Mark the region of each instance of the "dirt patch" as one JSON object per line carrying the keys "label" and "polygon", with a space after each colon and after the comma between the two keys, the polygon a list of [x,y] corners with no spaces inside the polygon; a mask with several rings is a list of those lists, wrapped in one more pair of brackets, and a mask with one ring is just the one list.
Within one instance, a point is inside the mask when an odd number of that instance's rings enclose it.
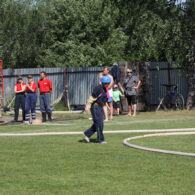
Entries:
{"label": "dirt patch", "polygon": [[[15,122],[14,123],[13,118],[12,116],[3,116],[3,117],[0,121],[0,125],[18,125],[23,124],[23,120],[22,122],[21,117],[20,118],[18,121],[19,122]],[[54,117],[52,121],[55,122],[65,121],[76,120],[81,119],[77,116],[73,116],[69,117]],[[36,118],[41,120],[41,118],[39,117]]]}
{"label": "dirt patch", "polygon": [[0,121],[0,125],[4,125],[8,122],[5,121]]}

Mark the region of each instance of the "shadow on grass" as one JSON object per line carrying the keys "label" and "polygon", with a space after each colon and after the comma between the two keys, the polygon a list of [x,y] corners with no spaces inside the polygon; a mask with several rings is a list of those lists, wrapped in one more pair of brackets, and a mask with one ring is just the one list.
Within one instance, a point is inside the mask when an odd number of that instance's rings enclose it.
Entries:
{"label": "shadow on grass", "polygon": [[[89,143],[97,143],[97,139],[90,139],[90,142]],[[85,140],[86,139],[81,139],[83,140],[78,140],[78,142],[83,143],[87,143]]]}

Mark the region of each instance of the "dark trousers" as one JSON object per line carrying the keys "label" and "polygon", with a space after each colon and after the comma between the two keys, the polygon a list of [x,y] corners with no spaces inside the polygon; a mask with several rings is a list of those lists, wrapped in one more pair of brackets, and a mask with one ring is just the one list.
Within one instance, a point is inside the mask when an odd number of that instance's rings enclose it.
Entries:
{"label": "dark trousers", "polygon": [[98,142],[103,142],[104,140],[103,130],[104,124],[103,122],[104,118],[103,108],[102,107],[95,104],[93,104],[91,108],[91,112],[93,120],[93,125],[89,129],[84,132],[84,133],[87,137],[91,137],[96,131],[97,133]]}
{"label": "dark trousers", "polygon": [[25,104],[25,120],[28,121],[30,120],[30,111],[31,109],[32,120],[35,120],[36,118],[36,111],[35,111],[37,99],[37,94],[35,93],[28,93],[26,97]]}
{"label": "dark trousers", "polygon": [[25,120],[25,94],[16,94],[15,103],[14,107],[15,113],[14,120],[16,120],[17,122],[19,114],[19,109],[21,105],[22,109],[22,112],[23,120]]}
{"label": "dark trousers", "polygon": [[40,109],[42,113],[51,113],[52,111],[51,112],[50,101],[50,93],[40,93]]}

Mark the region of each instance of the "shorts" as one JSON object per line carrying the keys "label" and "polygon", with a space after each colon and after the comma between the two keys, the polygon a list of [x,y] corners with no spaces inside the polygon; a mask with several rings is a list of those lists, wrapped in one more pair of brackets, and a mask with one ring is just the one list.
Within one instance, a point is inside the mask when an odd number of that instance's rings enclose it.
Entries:
{"label": "shorts", "polygon": [[120,108],[120,101],[114,102],[113,100],[113,108],[116,108],[114,109],[119,108]]}
{"label": "shorts", "polygon": [[112,97],[109,97],[107,102],[109,103],[113,101]]}
{"label": "shorts", "polygon": [[133,104],[131,105],[137,104],[137,100],[136,95],[131,95],[133,96],[129,96],[127,97],[128,105],[130,105]]}

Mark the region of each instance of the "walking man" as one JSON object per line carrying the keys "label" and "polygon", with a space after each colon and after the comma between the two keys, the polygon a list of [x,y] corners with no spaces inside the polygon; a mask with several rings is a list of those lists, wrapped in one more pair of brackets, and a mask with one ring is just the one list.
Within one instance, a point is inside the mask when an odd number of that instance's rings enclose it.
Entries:
{"label": "walking man", "polygon": [[16,96],[15,99],[15,103],[14,107],[15,113],[14,118],[14,122],[17,122],[18,121],[19,111],[20,105],[22,108],[22,112],[23,122],[25,119],[25,95],[26,87],[26,83],[24,83],[22,77],[19,77],[16,84],[15,83],[14,91]]}
{"label": "walking man", "polygon": [[[112,100],[113,94],[112,96],[113,92],[112,87],[114,82],[113,79],[112,75],[109,74],[109,67],[105,66],[103,72],[99,74],[99,82],[101,85],[101,79],[103,76],[107,76],[110,77],[111,81],[107,87],[107,95],[108,101],[107,101],[110,112],[110,120],[114,119],[113,118],[113,98]],[[108,120],[108,111],[107,106],[106,104],[103,108],[105,117],[105,120],[103,121],[107,122]]]}
{"label": "walking man", "polygon": [[37,85],[33,80],[32,76],[30,75],[28,75],[28,83],[26,85],[26,91],[27,93],[25,103],[25,124],[29,124],[30,122],[30,111],[31,109],[32,121],[35,120],[36,120],[36,112],[35,108],[36,109],[37,96],[36,92],[37,94]]}
{"label": "walking man", "polygon": [[138,77],[132,74],[132,69],[127,69],[127,75],[125,79],[124,80],[125,95],[127,99],[128,103],[128,107],[129,111],[128,116],[132,116],[132,106],[133,108],[133,115],[134,117],[136,116],[137,100],[137,96],[136,98],[137,92],[138,91],[136,91],[139,87],[141,83],[141,82],[138,78]]}
{"label": "walking man", "polygon": [[52,112],[50,104],[50,97],[52,93],[52,82],[47,78],[46,77],[46,72],[42,71],[40,74],[40,80],[38,81],[38,85],[40,92],[40,108],[42,115],[42,122],[45,122],[46,120],[46,113],[48,116],[48,120],[51,121],[52,119]]}
{"label": "walking man", "polygon": [[96,131],[97,133],[98,144],[99,143],[103,144],[107,143],[105,142],[103,133],[104,119],[103,106],[106,104],[107,100],[106,88],[109,84],[111,81],[110,77],[106,76],[103,76],[101,79],[101,85],[95,87],[86,105],[85,111],[88,113],[91,107],[91,112],[93,120],[93,124],[89,129],[84,132],[84,137],[86,141],[86,142],[90,142],[90,139],[89,139]]}

